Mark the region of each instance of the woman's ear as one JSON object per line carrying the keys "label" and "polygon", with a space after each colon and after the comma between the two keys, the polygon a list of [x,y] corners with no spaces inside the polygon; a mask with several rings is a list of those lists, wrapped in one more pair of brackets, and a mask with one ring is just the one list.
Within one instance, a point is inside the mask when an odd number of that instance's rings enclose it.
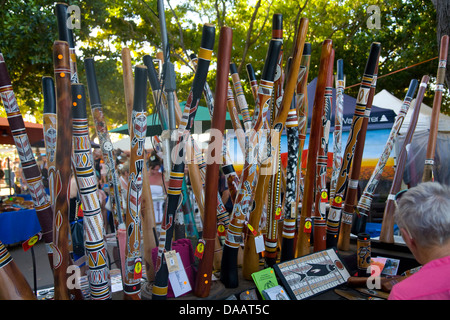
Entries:
{"label": "woman's ear", "polygon": [[416,259],[417,260],[421,259],[420,258],[419,255],[421,254],[420,253],[418,249],[417,244],[415,240],[408,231],[408,230],[404,228],[400,228],[401,233],[404,240],[409,249]]}
{"label": "woman's ear", "polygon": [[401,233],[402,237],[407,245],[408,245],[409,248],[410,244],[412,244],[413,240],[411,235],[410,234],[407,229],[403,228],[400,228]]}

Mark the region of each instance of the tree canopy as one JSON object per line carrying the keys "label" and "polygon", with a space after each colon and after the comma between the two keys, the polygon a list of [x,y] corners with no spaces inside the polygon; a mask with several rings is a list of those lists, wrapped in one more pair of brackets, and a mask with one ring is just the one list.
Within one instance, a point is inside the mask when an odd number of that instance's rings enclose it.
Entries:
{"label": "tree canopy", "polygon": [[[310,80],[317,76],[321,43],[326,39],[332,39],[336,59],[343,59],[347,86],[346,93],[353,96],[357,94],[358,86],[350,86],[360,83],[371,43],[376,41],[382,44],[378,76],[377,92],[385,88],[402,100],[412,78],[420,79],[425,74],[430,75],[433,81],[436,74],[438,52],[436,10],[433,3],[423,0],[374,0],[369,3],[359,0],[310,0],[288,1],[207,0],[173,1],[164,1],[171,61],[175,64],[177,75],[177,95],[180,101],[186,100],[194,75],[193,70],[189,62],[189,54],[198,52],[203,23],[213,23],[216,27],[216,45],[208,78],[209,87],[214,88],[219,28],[225,25],[233,29],[232,61],[237,65],[248,101],[253,102],[244,65],[251,63],[258,77],[262,69],[272,31],[272,14],[279,13],[283,14],[284,64],[292,51],[297,28],[301,17],[309,18],[308,40],[312,45]],[[123,47],[131,48],[133,64],[142,64],[142,57],[147,54],[155,57],[157,52],[162,50],[157,1],[143,0],[87,1],[70,1],[70,5],[79,5],[81,14],[81,29],[74,29],[80,82],[86,83],[83,58],[95,57],[100,94],[110,128],[125,123],[126,113],[123,89],[121,51]],[[5,58],[22,113],[33,113],[39,120],[42,116],[43,102],[41,86],[42,75],[53,75],[52,46],[58,35],[53,1],[37,0],[2,1],[0,36],[0,49]],[[423,102],[432,105],[433,91],[428,90]],[[441,111],[450,114],[449,102],[444,98]],[[375,18],[369,9],[370,4],[380,9]],[[379,27],[373,28],[373,19],[378,19]]]}

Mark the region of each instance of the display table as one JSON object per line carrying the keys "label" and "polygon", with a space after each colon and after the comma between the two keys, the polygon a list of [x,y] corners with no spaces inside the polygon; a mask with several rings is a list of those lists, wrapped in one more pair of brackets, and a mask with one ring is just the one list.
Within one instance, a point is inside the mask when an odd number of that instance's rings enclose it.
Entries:
{"label": "display table", "polygon": [[35,209],[24,209],[24,210],[4,212],[0,213],[0,241],[4,244],[12,244],[21,242],[26,240],[41,231],[41,227],[38,220]]}

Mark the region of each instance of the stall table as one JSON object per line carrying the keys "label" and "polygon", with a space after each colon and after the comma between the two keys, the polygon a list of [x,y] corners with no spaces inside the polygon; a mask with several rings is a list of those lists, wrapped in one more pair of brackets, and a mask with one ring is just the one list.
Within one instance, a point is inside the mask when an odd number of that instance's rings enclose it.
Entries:
{"label": "stall table", "polygon": [[0,241],[5,245],[18,243],[26,240],[41,231],[41,227],[38,220],[35,209],[22,209],[24,210],[1,212],[0,215]]}

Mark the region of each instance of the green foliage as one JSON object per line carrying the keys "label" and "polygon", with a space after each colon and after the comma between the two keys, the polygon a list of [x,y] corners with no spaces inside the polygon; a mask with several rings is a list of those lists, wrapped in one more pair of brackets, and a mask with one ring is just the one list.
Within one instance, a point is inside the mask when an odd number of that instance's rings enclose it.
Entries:
{"label": "green foliage", "polygon": [[[252,63],[258,77],[262,70],[271,33],[273,13],[283,13],[284,45],[284,62],[291,53],[300,17],[309,18],[308,41],[312,43],[312,52],[310,80],[317,76],[321,44],[326,39],[332,39],[336,59],[343,58],[347,86],[359,83],[363,72],[371,43],[377,41],[382,44],[377,91],[385,89],[402,99],[412,78],[420,79],[425,73],[435,77],[437,69],[437,59],[395,73],[391,73],[437,56],[438,50],[436,39],[436,12],[431,2],[422,0],[376,0],[369,2],[358,0],[311,0],[289,1],[205,0],[175,1],[164,1],[166,22],[171,57],[177,72],[177,96],[180,101],[185,100],[192,84],[193,70],[189,62],[189,54],[198,53],[203,23],[213,23],[216,27],[216,44],[208,78],[211,88],[215,87],[215,65],[220,27],[226,25],[233,29],[232,61],[237,64],[249,106],[253,105],[245,64]],[[121,51],[124,46],[130,48],[134,65],[142,63],[142,58],[146,53],[155,58],[157,52],[162,50],[157,2],[146,0],[117,0],[113,1],[96,0],[92,1],[70,1],[71,5],[79,5],[81,10],[81,30],[74,29],[78,58],[78,69],[81,83],[85,83],[83,59],[87,57],[94,57],[99,87],[109,126],[126,123],[126,111],[123,89]],[[53,1],[32,0],[28,1],[5,1],[0,12],[0,47],[5,57],[15,90],[23,112],[30,112],[39,116],[42,112],[41,76],[53,74],[52,45],[57,38],[57,28]],[[380,29],[368,29],[367,22],[371,15],[367,11],[368,5],[378,5],[381,11]],[[424,102],[432,106],[433,93],[429,89]],[[442,112],[450,113],[449,100],[444,98]],[[355,97],[358,89],[357,85],[347,89],[346,93]],[[149,106],[153,103],[149,97]]]}
{"label": "green foliage", "polygon": [[0,49],[4,56],[19,104],[22,114],[29,113],[37,115],[42,114],[43,108],[41,81],[42,76],[51,74],[53,73],[52,50],[52,44],[57,35],[56,28],[56,21],[53,16],[54,1],[48,1],[30,0],[28,1],[4,1],[0,13]]}

